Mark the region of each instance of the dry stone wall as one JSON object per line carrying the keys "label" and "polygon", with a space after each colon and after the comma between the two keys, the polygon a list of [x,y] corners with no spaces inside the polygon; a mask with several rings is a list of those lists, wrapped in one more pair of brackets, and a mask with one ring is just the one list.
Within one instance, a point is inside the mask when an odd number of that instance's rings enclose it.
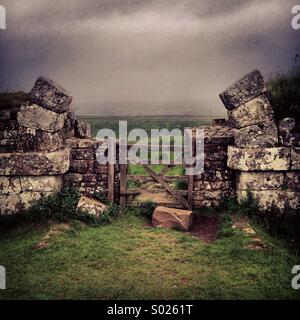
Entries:
{"label": "dry stone wall", "polygon": [[[204,164],[204,172],[200,175],[194,176],[193,208],[217,206],[225,198],[234,195],[235,185],[235,172],[227,167],[227,153],[229,145],[233,144],[234,139],[232,130],[225,121],[221,126],[219,122],[211,126],[204,126],[199,128],[204,129],[204,151],[205,155]],[[198,140],[196,143],[200,143]]]}
{"label": "dry stone wall", "polygon": [[269,209],[274,206],[281,209],[288,208],[298,209],[300,202],[300,190],[299,186],[300,180],[300,141],[296,126],[295,119],[289,118],[284,119],[277,124],[274,118],[274,112],[268,97],[265,83],[261,74],[257,69],[236,82],[223,92],[220,97],[228,111],[229,125],[233,129],[234,145],[228,147],[228,167],[237,172],[236,192],[239,202],[246,198],[250,192],[262,208]]}
{"label": "dry stone wall", "polygon": [[[65,185],[77,186],[82,194],[90,196],[98,192],[107,197],[108,187],[108,166],[99,165],[96,159],[96,152],[101,143],[91,139],[91,128],[89,124],[76,120],[72,105],[72,96],[63,88],[48,78],[39,77],[28,95],[28,99],[18,106],[9,107],[0,111],[0,214],[8,214],[26,209],[35,201],[48,196],[57,192]],[[115,193],[118,197],[119,185],[118,165],[115,169]]]}
{"label": "dry stone wall", "polygon": [[[228,110],[228,120],[218,120],[212,125],[203,127],[205,134],[204,149],[205,153],[204,172],[200,175],[194,176],[193,187],[193,208],[217,205],[227,197],[236,195],[240,201],[250,192],[263,208],[269,208],[274,205],[281,209],[286,207],[299,208],[300,190],[300,131],[294,119],[288,118],[276,123],[264,80],[260,72],[255,70],[233,84],[219,96]],[[28,100],[20,105],[0,110],[0,214],[7,214],[28,208],[32,202],[57,192],[64,186],[70,185],[77,187],[84,196],[91,196],[96,193],[108,196],[109,169],[107,165],[99,165],[96,159],[96,153],[101,143],[91,138],[91,127],[86,123],[76,120],[72,105],[72,97],[68,92],[48,78],[40,77],[28,95]],[[119,179],[120,173],[118,163],[114,168],[115,200],[119,199],[120,185]]]}

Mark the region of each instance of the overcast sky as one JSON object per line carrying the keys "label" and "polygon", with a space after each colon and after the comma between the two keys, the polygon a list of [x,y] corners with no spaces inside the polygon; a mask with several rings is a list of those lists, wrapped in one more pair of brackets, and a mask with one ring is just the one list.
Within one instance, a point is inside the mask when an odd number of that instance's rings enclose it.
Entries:
{"label": "overcast sky", "polygon": [[159,102],[166,109],[164,113],[172,113],[172,103],[201,106],[201,101],[212,101],[213,112],[223,110],[218,100],[218,93],[239,77],[257,67],[267,76],[273,71],[290,67],[296,53],[300,51],[300,31],[293,31],[291,27],[291,7],[300,1],[292,0],[85,0],[2,0],[1,4],[5,6],[7,11],[7,30],[0,30],[0,89],[5,90],[23,89],[29,91],[38,75],[45,75],[57,81],[73,94],[76,106],[81,113],[94,112],[101,113],[103,106],[108,113],[109,106],[126,105],[136,108],[145,108],[145,112],[151,113],[150,107],[152,102]]}

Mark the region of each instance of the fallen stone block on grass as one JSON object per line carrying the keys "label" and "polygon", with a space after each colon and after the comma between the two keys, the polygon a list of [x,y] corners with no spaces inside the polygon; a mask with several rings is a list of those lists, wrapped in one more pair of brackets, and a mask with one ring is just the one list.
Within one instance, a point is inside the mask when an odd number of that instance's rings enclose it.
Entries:
{"label": "fallen stone block on grass", "polygon": [[95,199],[84,196],[82,196],[79,201],[77,206],[77,210],[79,210],[85,212],[89,214],[94,215],[99,217],[107,208],[107,205],[106,205]]}
{"label": "fallen stone block on grass", "polygon": [[188,210],[184,210],[160,206],[155,209],[152,219],[152,222],[153,226],[157,227],[161,227],[173,229],[178,229],[183,231],[187,231],[189,230],[192,223],[193,217],[193,212]]}
{"label": "fallen stone block on grass", "polygon": [[72,97],[66,90],[56,83],[50,79],[46,77],[39,77],[33,87],[29,95],[31,102],[39,105],[49,110],[53,111],[57,113],[63,113],[67,111],[72,101]]}

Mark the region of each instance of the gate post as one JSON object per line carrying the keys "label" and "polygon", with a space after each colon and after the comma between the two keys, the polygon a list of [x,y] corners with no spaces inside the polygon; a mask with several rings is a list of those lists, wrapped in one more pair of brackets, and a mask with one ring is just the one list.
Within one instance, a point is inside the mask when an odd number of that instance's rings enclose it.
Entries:
{"label": "gate post", "polygon": [[112,204],[114,201],[114,195],[115,179],[114,180],[115,172],[115,165],[113,164],[108,164],[108,199]]}
{"label": "gate post", "polygon": [[120,204],[121,212],[124,212],[124,210],[126,206],[126,196],[127,178],[127,165],[125,164],[120,164]]}

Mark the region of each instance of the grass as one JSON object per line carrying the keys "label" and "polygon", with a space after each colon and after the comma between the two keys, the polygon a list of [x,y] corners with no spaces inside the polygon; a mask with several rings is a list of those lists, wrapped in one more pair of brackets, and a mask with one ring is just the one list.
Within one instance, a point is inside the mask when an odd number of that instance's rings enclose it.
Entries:
{"label": "grass", "polygon": [[95,137],[98,131],[99,130],[105,128],[111,129],[115,132],[118,138],[119,128],[119,120],[127,120],[128,126],[128,132],[136,128],[141,128],[145,130],[150,137],[151,129],[164,129],[172,130],[177,128],[183,131],[185,127],[198,127],[201,125],[210,124],[213,117],[207,117],[195,116],[191,117],[171,116],[129,116],[125,117],[111,116],[102,117],[96,116],[77,116],[80,120],[85,121],[91,124],[92,128],[92,133]]}
{"label": "grass", "polygon": [[47,231],[47,227],[20,229],[1,236],[0,247],[0,264],[5,266],[7,271],[7,290],[0,292],[0,299],[206,299],[293,299],[300,298],[300,293],[291,288],[291,270],[293,265],[297,264],[297,260],[286,248],[283,243],[266,235],[262,229],[255,228],[259,235],[270,246],[270,250],[258,251],[245,248],[248,241],[247,237],[239,232],[227,233],[212,244],[205,244],[197,238],[177,231],[150,228],[144,218],[131,211],[109,225],[98,227],[84,227],[76,225],[51,239],[48,248],[38,250],[33,247]]}

